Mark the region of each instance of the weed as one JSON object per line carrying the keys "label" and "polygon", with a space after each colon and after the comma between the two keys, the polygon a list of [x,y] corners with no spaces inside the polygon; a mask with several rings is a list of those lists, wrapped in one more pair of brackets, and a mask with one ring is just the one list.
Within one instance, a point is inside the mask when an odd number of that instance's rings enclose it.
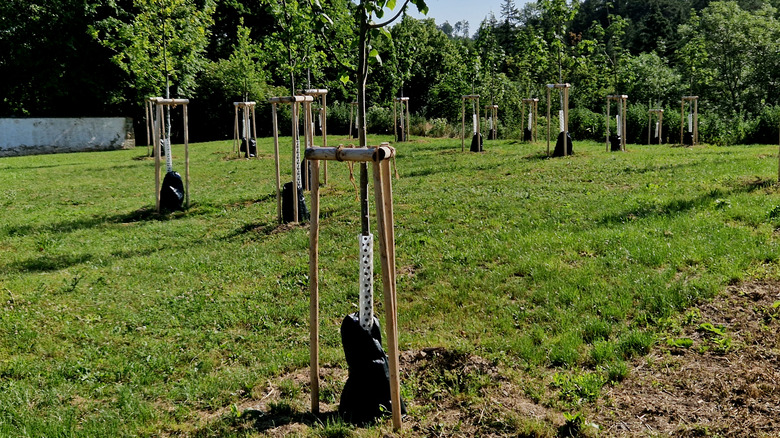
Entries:
{"label": "weed", "polygon": [[689,338],[671,338],[667,339],[667,345],[671,347],[680,348],[690,348],[693,344],[693,340]]}
{"label": "weed", "polygon": [[593,402],[599,397],[601,389],[605,383],[604,377],[597,373],[588,373],[584,373],[572,376],[567,374],[559,373],[555,373],[552,378],[552,387],[558,389],[559,399],[573,406],[578,406],[583,403],[588,402]]}
{"label": "weed", "polygon": [[648,353],[654,341],[654,336],[650,333],[646,331],[632,330],[620,338],[618,345],[618,349],[624,359],[629,359],[636,355],[643,355]]}

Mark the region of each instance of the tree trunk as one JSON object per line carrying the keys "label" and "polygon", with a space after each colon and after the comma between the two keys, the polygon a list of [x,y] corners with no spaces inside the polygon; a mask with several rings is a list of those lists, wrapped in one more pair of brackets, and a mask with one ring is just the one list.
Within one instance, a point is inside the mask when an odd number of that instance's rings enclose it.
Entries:
{"label": "tree trunk", "polygon": [[[366,103],[365,91],[368,73],[368,60],[367,53],[369,25],[365,7],[361,7],[359,11],[360,19],[359,39],[360,43],[358,58],[357,85],[358,113],[358,133],[359,147],[367,147]],[[367,163],[360,163],[360,192],[361,214],[361,229],[362,235],[367,236],[370,232],[369,219]]]}

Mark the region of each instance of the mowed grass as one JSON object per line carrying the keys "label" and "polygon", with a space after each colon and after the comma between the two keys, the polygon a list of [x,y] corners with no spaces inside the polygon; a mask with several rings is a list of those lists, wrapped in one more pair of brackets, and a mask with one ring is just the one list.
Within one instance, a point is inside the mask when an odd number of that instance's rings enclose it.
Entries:
{"label": "mowed grass", "polygon": [[[256,397],[269,379],[308,365],[308,226],[277,230],[272,140],[259,141],[260,160],[234,159],[230,141],[191,145],[191,208],[162,217],[153,212],[153,160],[143,158],[147,149],[8,158],[0,161],[0,436],[148,436],[197,434],[209,414]],[[461,153],[459,140],[418,139],[397,146],[399,179],[393,180],[397,252],[400,346],[405,350],[436,346],[481,355],[536,381],[522,395],[567,411],[598,396],[600,385],[625,377],[625,359],[646,353],[669,318],[742,279],[778,276],[780,196],[777,185],[777,146],[752,146],[679,148],[631,145],[627,153],[606,153],[602,143],[576,142],[574,157],[547,159],[544,145],[504,141],[486,142],[484,154]],[[328,184],[323,189],[320,246],[322,361],[345,366],[338,331],[343,316],[356,310],[359,207],[346,163],[328,163]],[[281,139],[283,182],[290,180],[290,138]],[[183,146],[174,146],[175,168],[183,174]],[[377,312],[384,321],[377,256]],[[330,145],[349,141],[331,136]]]}

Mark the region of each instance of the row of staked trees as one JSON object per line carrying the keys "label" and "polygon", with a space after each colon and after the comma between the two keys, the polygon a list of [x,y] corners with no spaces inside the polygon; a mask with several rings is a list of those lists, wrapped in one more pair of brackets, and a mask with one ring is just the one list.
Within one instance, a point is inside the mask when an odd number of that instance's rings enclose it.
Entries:
{"label": "row of staked trees", "polygon": [[[571,128],[574,139],[602,139],[606,94],[629,94],[629,142],[645,142],[648,107],[666,108],[665,121],[671,134],[679,124],[680,96],[699,95],[702,140],[720,144],[776,142],[780,123],[780,9],[780,0],[536,0],[519,7],[511,0],[504,0],[500,11],[478,24],[461,21],[453,24],[402,16],[387,27],[377,27],[407,6],[426,10],[423,1],[367,0],[33,0],[5,0],[0,7],[0,117],[133,116],[141,124],[145,97],[164,96],[167,77],[172,96],[191,98],[191,136],[196,140],[214,140],[232,136],[233,101],[248,100],[263,102],[271,95],[290,95],[296,88],[329,88],[329,127],[336,132],[347,130],[350,102],[358,100],[362,15],[369,19],[364,36],[369,73],[365,86],[368,129],[377,132],[392,132],[392,98],[410,96],[414,134],[453,135],[459,130],[462,94],[481,94],[483,104],[499,104],[499,136],[519,137],[527,115],[521,114],[521,98],[538,97],[544,109],[547,83],[572,83]],[[269,111],[259,110],[258,127],[266,134],[270,132]]]}

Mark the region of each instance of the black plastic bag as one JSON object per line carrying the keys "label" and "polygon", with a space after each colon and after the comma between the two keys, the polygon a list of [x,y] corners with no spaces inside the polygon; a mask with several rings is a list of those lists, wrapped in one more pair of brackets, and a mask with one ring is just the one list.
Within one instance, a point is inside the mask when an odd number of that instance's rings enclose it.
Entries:
{"label": "black plastic bag", "polygon": [[693,146],[693,133],[691,132],[685,132],[683,136],[683,145]]}
{"label": "black plastic bag", "polygon": [[618,151],[622,151],[621,136],[616,135],[614,136],[610,136],[610,150],[613,152]]}
{"label": "black plastic bag", "polygon": [[566,155],[573,155],[572,140],[571,135],[567,132],[560,132],[557,140],[553,155],[553,157],[560,157],[564,156],[564,141],[565,141],[567,149]]}
{"label": "black plastic bag", "polygon": [[396,141],[401,142],[405,142],[407,141],[406,134],[403,124],[399,123],[396,126],[398,140]]}
{"label": "black plastic bag", "polygon": [[257,156],[257,147],[256,142],[254,138],[243,138],[241,144],[240,148],[240,152],[243,153],[246,158],[253,157]]}
{"label": "black plastic bag", "polygon": [[183,182],[181,176],[175,170],[170,172],[167,172],[163,180],[160,191],[160,206],[161,210],[174,211],[181,210],[185,194]]}
{"label": "black plastic bag", "polygon": [[[341,396],[339,408],[339,414],[345,421],[355,424],[366,424],[392,411],[388,357],[381,346],[381,328],[378,320],[375,316],[370,333],[361,327],[358,312],[346,316],[341,326],[341,337],[346,360],[348,365],[349,375]],[[401,413],[406,414],[405,404],[401,400]]]}
{"label": "black plastic bag", "polygon": [[[292,182],[289,182],[284,184],[282,192],[282,204],[283,222],[288,223],[294,220],[293,188]],[[299,222],[309,220],[310,215],[305,202],[305,198],[301,187],[298,187],[298,208]]]}
{"label": "black plastic bag", "polygon": [[529,142],[532,140],[532,132],[530,129],[526,128],[524,128],[524,132],[523,139],[524,141]]}
{"label": "black plastic bag", "polygon": [[476,133],[472,138],[470,149],[471,152],[483,152],[483,140],[481,134],[482,133]]}

